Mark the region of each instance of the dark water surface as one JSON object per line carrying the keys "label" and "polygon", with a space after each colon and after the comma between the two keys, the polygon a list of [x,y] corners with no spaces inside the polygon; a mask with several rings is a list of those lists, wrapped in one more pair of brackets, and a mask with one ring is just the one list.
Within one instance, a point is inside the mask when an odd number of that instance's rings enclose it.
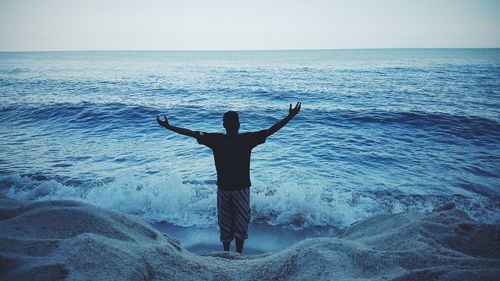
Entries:
{"label": "dark water surface", "polygon": [[341,227],[374,214],[416,210],[427,211],[450,200],[477,220],[499,223],[500,162],[500,49],[383,49],[378,50],[272,51],[169,51],[0,53],[0,191],[14,198],[47,199],[76,199],[108,208],[138,215],[152,222],[161,222],[179,227],[212,227],[216,225],[215,171],[211,151],[194,140],[164,130],[156,124],[155,115],[166,114],[173,125],[212,132],[223,132],[221,116],[227,110],[239,110],[243,132],[268,128],[287,114],[288,103],[303,101],[302,112],[283,129],[254,150],[252,157],[252,189],[251,198],[253,223],[308,232],[318,227]]}

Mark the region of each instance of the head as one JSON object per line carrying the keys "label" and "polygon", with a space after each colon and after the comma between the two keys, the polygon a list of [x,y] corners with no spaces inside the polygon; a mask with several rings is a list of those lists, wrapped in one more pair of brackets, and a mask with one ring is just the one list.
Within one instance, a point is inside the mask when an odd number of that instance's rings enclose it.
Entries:
{"label": "head", "polygon": [[230,133],[237,133],[240,127],[239,116],[237,112],[233,111],[229,111],[225,113],[224,112],[223,121],[223,125],[227,132]]}

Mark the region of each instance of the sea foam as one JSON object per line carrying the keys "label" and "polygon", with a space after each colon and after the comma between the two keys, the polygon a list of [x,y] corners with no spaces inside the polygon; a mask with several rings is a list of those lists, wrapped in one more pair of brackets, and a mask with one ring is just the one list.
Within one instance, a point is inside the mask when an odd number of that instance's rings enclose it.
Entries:
{"label": "sea foam", "polygon": [[[61,182],[55,179],[36,180],[27,176],[11,175],[0,177],[0,191],[9,197],[18,199],[43,201],[48,200],[76,200],[114,210],[137,215],[150,222],[165,222],[180,226],[212,227],[216,225],[216,187],[212,184],[183,182],[179,176],[173,175],[145,178],[125,174],[113,180],[84,182],[79,185]],[[406,197],[398,195],[388,196],[322,187],[318,185],[303,185],[296,181],[285,181],[272,186],[265,186],[256,181],[251,189],[252,222],[296,229],[305,229],[318,226],[331,226],[338,228],[346,226],[356,221],[375,214],[400,212],[411,210],[431,210],[437,206],[450,201],[454,201],[459,208],[488,222],[498,222],[498,214],[495,210],[495,202],[484,198],[475,200],[461,196],[428,196]]]}

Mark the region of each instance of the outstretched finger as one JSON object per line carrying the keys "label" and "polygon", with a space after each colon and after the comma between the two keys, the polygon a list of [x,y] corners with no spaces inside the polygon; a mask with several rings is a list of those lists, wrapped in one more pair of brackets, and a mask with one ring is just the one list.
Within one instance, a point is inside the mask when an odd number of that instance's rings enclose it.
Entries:
{"label": "outstretched finger", "polygon": [[289,110],[293,109],[292,108],[292,104],[290,102],[290,105]]}

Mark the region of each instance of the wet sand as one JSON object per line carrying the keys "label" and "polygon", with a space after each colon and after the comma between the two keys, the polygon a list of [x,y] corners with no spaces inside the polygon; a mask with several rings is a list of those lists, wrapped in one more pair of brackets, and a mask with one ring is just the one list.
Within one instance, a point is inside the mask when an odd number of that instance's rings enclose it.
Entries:
{"label": "wet sand", "polygon": [[[331,227],[318,227],[298,230],[290,228],[283,228],[280,226],[272,226],[268,225],[251,223],[248,230],[249,238],[245,242],[244,254],[249,255],[279,252],[305,239],[310,238],[327,237],[334,236],[339,230]],[[219,240],[219,230],[215,227],[209,227],[205,228],[197,227],[182,227],[163,222],[152,224],[152,226],[161,232],[181,242],[182,247],[196,254],[207,254],[222,250],[222,244]],[[234,252],[234,241],[231,246]]]}
{"label": "wet sand", "polygon": [[162,233],[138,217],[115,212],[87,204],[73,201],[26,201],[9,199],[0,195],[0,280],[248,280],[497,280],[500,275],[500,252],[498,240],[499,225],[480,224],[470,219],[466,214],[450,205],[429,213],[408,212],[404,213],[377,215],[355,223],[331,237],[307,238],[281,251],[242,256],[235,253],[216,252],[200,255],[183,248],[177,240]]}

